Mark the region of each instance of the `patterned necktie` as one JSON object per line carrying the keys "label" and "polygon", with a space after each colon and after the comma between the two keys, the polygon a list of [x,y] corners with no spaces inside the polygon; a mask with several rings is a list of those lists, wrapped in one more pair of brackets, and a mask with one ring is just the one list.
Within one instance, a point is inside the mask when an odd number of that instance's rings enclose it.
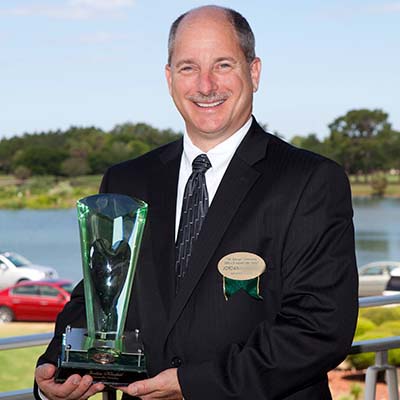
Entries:
{"label": "patterned necktie", "polygon": [[208,194],[205,177],[205,172],[212,166],[206,154],[201,154],[194,159],[192,165],[192,172],[186,184],[184,194],[178,234],[176,244],[176,262],[175,267],[177,283],[176,288],[176,292],[178,291],[181,279],[184,277],[188,269],[188,265],[192,250],[193,244],[197,239],[201,229],[202,224],[208,210],[209,201],[208,200]]}

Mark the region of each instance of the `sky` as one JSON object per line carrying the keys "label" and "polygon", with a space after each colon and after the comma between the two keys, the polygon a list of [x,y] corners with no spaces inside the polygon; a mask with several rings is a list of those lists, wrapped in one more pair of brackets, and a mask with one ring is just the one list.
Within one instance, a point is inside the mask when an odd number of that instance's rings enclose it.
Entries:
{"label": "sky", "polygon": [[[72,126],[95,126],[107,130],[126,122],[145,122],[157,128],[183,131],[184,124],[169,95],[164,75],[167,52],[167,38],[170,25],[176,17],[189,9],[211,3],[198,0],[156,1],[148,0],[0,0],[0,138],[23,134],[68,128]],[[394,128],[400,131],[400,1],[372,0],[244,0],[216,1],[212,4],[228,6],[242,13],[252,26],[256,39],[256,52],[263,62],[261,83],[254,99],[254,113],[258,121],[268,125],[269,130],[278,132],[289,141],[293,136],[314,133],[321,139],[329,134],[328,124],[351,109],[366,108],[380,108],[387,112]]]}

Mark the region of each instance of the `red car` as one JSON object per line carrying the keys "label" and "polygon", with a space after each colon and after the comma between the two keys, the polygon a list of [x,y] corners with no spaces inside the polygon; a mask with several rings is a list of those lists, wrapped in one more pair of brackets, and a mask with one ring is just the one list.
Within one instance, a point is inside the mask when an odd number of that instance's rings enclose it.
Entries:
{"label": "red car", "polygon": [[52,280],[50,281],[25,281],[0,291],[0,322],[10,322],[14,320],[21,321],[55,321],[58,314],[69,300],[73,287],[73,282],[68,280]]}

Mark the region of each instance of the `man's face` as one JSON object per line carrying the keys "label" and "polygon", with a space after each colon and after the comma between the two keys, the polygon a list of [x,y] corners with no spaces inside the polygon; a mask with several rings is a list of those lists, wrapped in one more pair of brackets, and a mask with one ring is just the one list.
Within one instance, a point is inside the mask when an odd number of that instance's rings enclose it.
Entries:
{"label": "man's face", "polygon": [[251,114],[253,93],[258,87],[261,66],[260,59],[255,59],[249,66],[240,47],[234,30],[230,23],[220,13],[216,15],[190,15],[184,19],[178,29],[170,65],[166,65],[166,74],[170,93],[178,109],[185,121],[187,131],[193,143],[206,151],[226,139],[234,133],[247,121]]}

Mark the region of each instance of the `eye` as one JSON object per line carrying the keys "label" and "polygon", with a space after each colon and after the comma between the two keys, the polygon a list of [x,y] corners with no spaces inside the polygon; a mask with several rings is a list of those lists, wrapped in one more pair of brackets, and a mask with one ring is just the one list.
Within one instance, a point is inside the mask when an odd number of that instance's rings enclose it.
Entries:
{"label": "eye", "polygon": [[232,69],[232,64],[229,62],[224,61],[217,64],[216,69],[217,67],[217,70],[225,72],[226,71],[228,71]]}
{"label": "eye", "polygon": [[190,73],[194,71],[194,67],[190,65],[185,65],[180,68],[179,67],[179,72],[184,73]]}

